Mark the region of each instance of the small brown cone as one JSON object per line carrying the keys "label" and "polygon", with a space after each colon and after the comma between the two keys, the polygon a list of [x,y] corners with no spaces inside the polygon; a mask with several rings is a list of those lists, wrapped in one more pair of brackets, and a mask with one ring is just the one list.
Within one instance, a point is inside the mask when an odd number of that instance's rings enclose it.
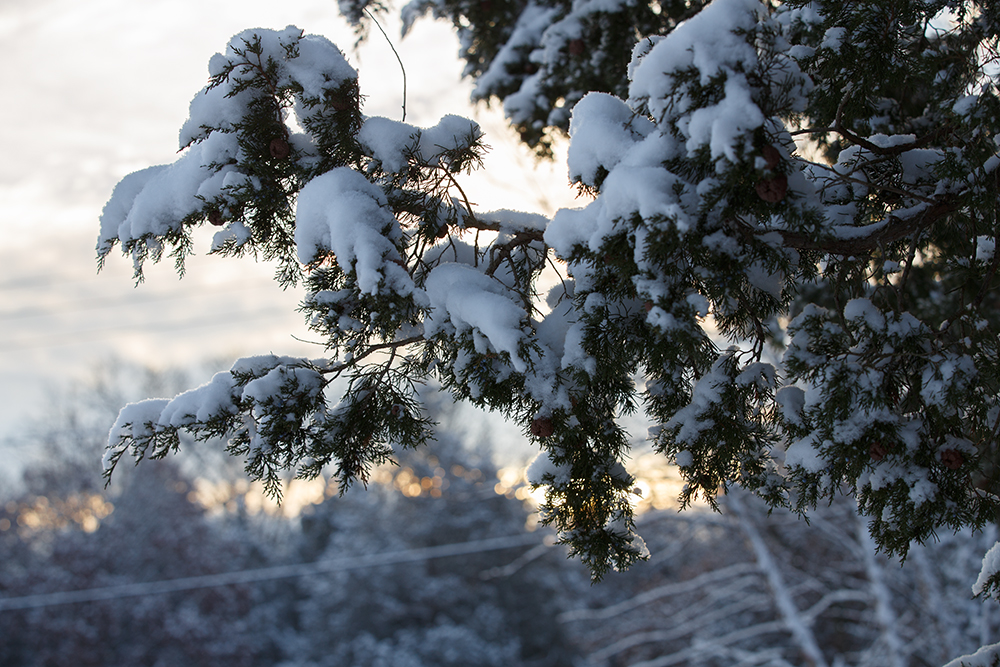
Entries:
{"label": "small brown cone", "polygon": [[941,452],[941,461],[944,466],[951,470],[956,470],[962,467],[964,460],[962,453],[954,449],[948,449]]}
{"label": "small brown cone", "polygon": [[281,160],[289,157],[291,150],[287,141],[282,138],[275,138],[270,142],[269,149],[270,153],[273,158]]}
{"label": "small brown cone", "polygon": [[554,426],[550,418],[542,417],[541,418],[537,418],[531,423],[530,431],[533,436],[539,438],[545,438],[551,436],[554,432]]}
{"label": "small brown cone", "polygon": [[766,169],[773,170],[778,165],[781,160],[780,151],[772,145],[766,145],[762,150],[762,157],[766,160]]}
{"label": "small brown cone", "polygon": [[756,184],[755,188],[758,195],[762,200],[771,203],[776,203],[780,201],[785,197],[788,187],[787,175],[779,174],[772,178],[763,179]]}
{"label": "small brown cone", "polygon": [[872,460],[877,461],[883,460],[888,452],[887,448],[883,445],[881,441],[874,441],[869,448],[869,454]]}

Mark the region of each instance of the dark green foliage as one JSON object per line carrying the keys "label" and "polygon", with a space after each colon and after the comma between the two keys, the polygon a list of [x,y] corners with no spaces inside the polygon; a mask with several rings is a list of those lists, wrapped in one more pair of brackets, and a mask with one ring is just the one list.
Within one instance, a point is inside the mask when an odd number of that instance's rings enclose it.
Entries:
{"label": "dark green foliage", "polygon": [[[444,0],[407,5],[405,20],[430,12],[455,24],[478,99],[502,99],[511,122],[541,153],[559,130],[570,128],[570,174],[592,203],[545,220],[524,213],[475,211],[460,182],[487,148],[476,124],[449,116],[430,129],[361,116],[357,78],[332,44],[294,31],[243,33],[214,61],[207,95],[221,106],[192,104],[188,151],[176,165],[123,180],[102,218],[101,258],[118,243],[138,266],[169,248],[180,260],[190,248],[190,227],[205,220],[226,225],[214,251],[280,258],[282,283],[305,277],[303,309],[328,358],[239,362],[212,387],[166,402],[126,407],[111,435],[110,465],[129,447],[136,456],[160,456],[177,447],[179,429],[203,438],[225,435],[250,472],[276,493],[281,470],[312,476],[330,464],[344,489],[400,448],[413,448],[433,437],[415,389],[431,379],[453,395],[510,417],[543,449],[535,482],[548,488],[542,515],[598,576],[643,557],[632,521],[632,480],[623,467],[632,441],[619,418],[643,410],[652,424],[653,445],[685,474],[684,503],[746,486],[775,506],[805,512],[845,491],[855,496],[880,549],[899,555],[943,530],[986,527],[999,511],[1000,304],[997,300],[1000,105],[994,72],[1000,32],[995,4],[968,2],[848,2],[560,3]],[[182,164],[203,169],[205,181],[167,221],[150,214],[147,201]],[[323,54],[321,85],[298,68],[304,48]],[[560,280],[546,297],[541,286],[554,266]],[[346,3],[349,16],[359,20],[368,4]]]}

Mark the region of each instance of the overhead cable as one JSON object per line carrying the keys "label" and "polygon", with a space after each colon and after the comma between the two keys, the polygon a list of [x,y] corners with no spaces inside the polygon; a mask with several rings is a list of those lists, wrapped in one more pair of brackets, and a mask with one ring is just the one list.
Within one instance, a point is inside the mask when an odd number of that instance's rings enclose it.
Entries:
{"label": "overhead cable", "polygon": [[502,550],[539,544],[539,536],[532,534],[518,535],[398,551],[337,558],[305,563],[276,566],[149,582],[142,582],[71,591],[64,591],[0,599],[0,612],[130,597],[153,595],[238,584],[244,584],[286,578],[301,577],[322,573],[355,570],[395,564],[430,560],[468,554]]}

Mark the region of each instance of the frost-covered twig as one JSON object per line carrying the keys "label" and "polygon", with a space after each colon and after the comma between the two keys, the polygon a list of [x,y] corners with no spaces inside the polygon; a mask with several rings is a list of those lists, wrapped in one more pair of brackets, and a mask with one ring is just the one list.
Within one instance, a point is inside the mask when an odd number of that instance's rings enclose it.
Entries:
{"label": "frost-covered twig", "polygon": [[865,522],[859,517],[856,522],[856,535],[864,556],[864,565],[873,599],[875,603],[874,608],[875,616],[886,651],[886,664],[890,667],[906,667],[909,663],[909,656],[899,635],[897,615],[893,607],[892,595],[886,581],[885,573],[876,556],[876,546],[869,533]]}
{"label": "frost-covered twig", "polygon": [[767,579],[784,628],[791,634],[807,659],[816,667],[826,667],[826,661],[810,626],[812,619],[804,615],[795,603],[778,566],[775,562],[766,544],[746,510],[738,493],[733,493],[726,497],[726,504],[738,519],[740,527],[749,541],[757,561],[758,566]]}

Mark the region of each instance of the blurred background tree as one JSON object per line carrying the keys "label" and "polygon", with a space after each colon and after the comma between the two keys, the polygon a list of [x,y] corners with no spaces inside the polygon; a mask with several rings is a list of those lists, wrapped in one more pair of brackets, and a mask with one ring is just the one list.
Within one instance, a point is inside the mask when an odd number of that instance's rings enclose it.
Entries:
{"label": "blurred background tree", "polygon": [[[108,490],[92,484],[104,434],[85,425],[108,418],[122,399],[176,389],[189,380],[181,375],[123,367],[52,403],[60,419],[41,421],[31,437],[50,454],[25,471],[22,485],[0,501],[0,665],[278,665],[296,667],[641,665],[645,667],[758,665],[933,666],[985,644],[1000,632],[1000,611],[966,594],[983,552],[996,538],[995,532],[944,534],[940,541],[912,548],[905,566],[878,555],[850,499],[842,498],[814,513],[808,525],[790,513],[770,513],[760,500],[736,491],[723,498],[721,514],[699,507],[687,512],[649,509],[638,517],[653,557],[594,586],[585,567],[566,556],[537,521],[521,475],[498,471],[487,443],[468,446],[444,430],[435,449],[405,452],[397,465],[377,469],[367,492],[339,496],[331,478],[320,479],[294,512],[263,509],[261,490],[247,485],[238,469],[204,468],[194,447],[172,460],[122,471]],[[259,581],[205,586],[164,594],[135,591],[130,596],[62,604],[38,598],[27,608],[12,606],[27,597],[264,568]],[[270,568],[301,563],[319,565],[293,578]],[[467,552],[427,558],[420,549],[455,547]],[[399,562],[379,565],[372,560],[383,554],[403,554]],[[455,424],[454,415],[434,413],[444,423]],[[287,501],[297,502],[293,483]],[[430,400],[445,412],[454,407]]]}

